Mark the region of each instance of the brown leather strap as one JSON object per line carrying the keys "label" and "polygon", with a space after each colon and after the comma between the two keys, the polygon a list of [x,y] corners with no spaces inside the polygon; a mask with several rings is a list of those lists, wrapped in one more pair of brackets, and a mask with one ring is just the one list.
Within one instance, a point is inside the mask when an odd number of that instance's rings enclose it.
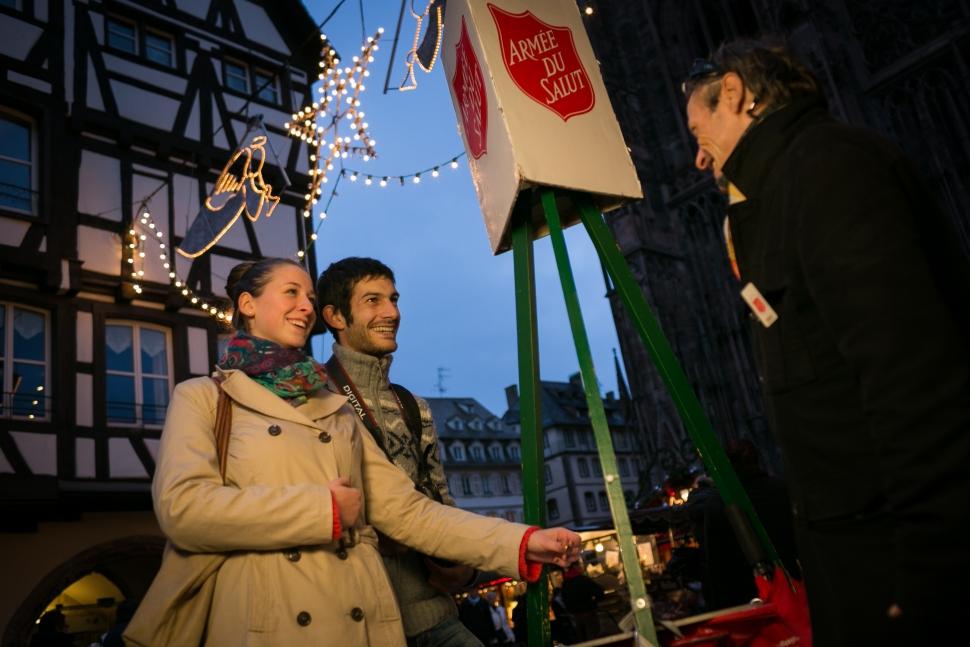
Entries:
{"label": "brown leather strap", "polygon": [[232,421],[232,401],[221,385],[222,380],[214,377],[213,380],[216,384],[219,392],[216,409],[216,417],[214,430],[220,473],[223,483],[226,483],[226,470],[228,450]]}

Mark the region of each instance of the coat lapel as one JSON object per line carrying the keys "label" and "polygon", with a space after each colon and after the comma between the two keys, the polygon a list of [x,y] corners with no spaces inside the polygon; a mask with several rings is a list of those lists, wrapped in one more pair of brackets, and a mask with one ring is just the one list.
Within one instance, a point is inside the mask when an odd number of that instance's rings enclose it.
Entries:
{"label": "coat lapel", "polygon": [[333,413],[346,403],[346,397],[334,393],[327,389],[321,389],[303,405],[294,407],[246,375],[241,370],[218,371],[225,378],[221,386],[231,398],[238,403],[268,416],[316,428],[320,428],[316,421]]}

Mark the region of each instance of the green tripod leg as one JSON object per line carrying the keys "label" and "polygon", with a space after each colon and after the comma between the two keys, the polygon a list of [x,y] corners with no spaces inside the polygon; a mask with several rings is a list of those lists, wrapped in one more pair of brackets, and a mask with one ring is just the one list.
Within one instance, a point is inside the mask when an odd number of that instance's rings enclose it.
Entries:
{"label": "green tripod leg", "polygon": [[554,193],[551,189],[542,192],[541,199],[555,256],[580,367],[585,394],[615,528],[617,532],[621,558],[628,587],[637,630],[640,637],[653,645],[658,645],[656,633],[639,561],[639,556],[633,537],[611,437],[598,385],[586,330],[583,320]]}
{"label": "green tripod leg", "polygon": [[746,515],[769,560],[776,565],[781,565],[777,553],[713,431],[707,418],[673,352],[599,211],[585,194],[573,194],[573,198],[580,211],[582,221],[650,355],[677,408],[687,432],[700,454],[708,473],[713,479],[726,505],[737,505]]}
{"label": "green tripod leg", "polygon": [[[524,199],[522,208],[517,207],[512,226],[512,235],[518,350],[522,475],[525,523],[545,527],[545,489],[542,475],[544,462],[539,403],[538,358],[533,250],[528,201]],[[544,569],[539,581],[527,588],[527,621],[528,645],[549,645],[551,637],[547,577]]]}

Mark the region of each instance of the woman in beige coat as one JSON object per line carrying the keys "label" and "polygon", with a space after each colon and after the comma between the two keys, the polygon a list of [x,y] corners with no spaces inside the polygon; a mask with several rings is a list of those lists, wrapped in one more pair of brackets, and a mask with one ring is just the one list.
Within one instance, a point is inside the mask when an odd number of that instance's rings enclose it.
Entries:
{"label": "woman in beige coat", "polygon": [[211,378],[195,378],[176,386],[166,420],[152,489],[159,524],[174,546],[194,553],[229,553],[216,576],[205,645],[371,645],[387,647],[405,644],[398,608],[378,551],[375,529],[421,552],[514,577],[535,578],[540,561],[563,565],[576,559],[580,537],[565,529],[538,530],[441,505],[416,492],[409,478],[389,462],[343,397],[328,390],[325,370],[302,351],[316,316],[312,282],[302,267],[288,260],[269,259],[237,266],[230,275],[226,291],[234,301],[234,323],[239,328],[219,366],[222,387],[233,401],[225,485],[220,475],[213,430],[218,388]]}

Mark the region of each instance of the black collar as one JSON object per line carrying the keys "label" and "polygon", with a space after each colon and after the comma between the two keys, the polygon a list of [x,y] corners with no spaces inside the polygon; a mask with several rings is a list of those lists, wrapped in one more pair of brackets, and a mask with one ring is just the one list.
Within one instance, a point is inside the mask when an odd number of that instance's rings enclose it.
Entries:
{"label": "black collar", "polygon": [[729,180],[746,196],[750,197],[756,193],[758,186],[769,172],[779,154],[790,145],[792,139],[805,123],[829,118],[823,97],[807,97],[794,100],[789,104],[770,113],[757,122],[742,136],[735,149],[724,164],[723,170],[725,177]]}

